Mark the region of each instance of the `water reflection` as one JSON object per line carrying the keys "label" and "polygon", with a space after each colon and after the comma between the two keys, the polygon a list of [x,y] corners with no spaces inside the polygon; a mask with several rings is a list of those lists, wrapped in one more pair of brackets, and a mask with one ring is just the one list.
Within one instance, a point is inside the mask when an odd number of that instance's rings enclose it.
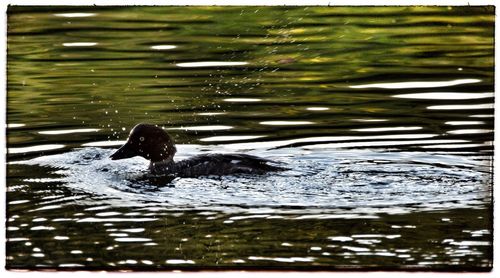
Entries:
{"label": "water reflection", "polygon": [[431,145],[421,146],[422,148],[427,149],[460,149],[471,148],[475,148],[487,146],[490,144],[437,144],[435,145]]}
{"label": "water reflection", "polygon": [[262,121],[264,122],[259,122],[259,124],[264,125],[274,125],[279,126],[296,125],[305,125],[314,124],[314,122],[308,121]]}
{"label": "water reflection", "polygon": [[15,201],[10,201],[9,204],[13,205],[27,203],[31,201],[29,200],[13,200]]}
{"label": "water reflection", "polygon": [[[306,149],[311,149],[334,148],[350,148],[369,147],[373,147],[396,146],[407,146],[412,145],[410,146],[423,147],[418,145],[434,144],[455,143],[468,142],[465,140],[446,140],[440,139],[442,140],[416,140],[396,141],[392,141],[388,140],[384,141],[362,142],[337,143],[318,144],[304,147]],[[460,148],[457,144],[458,148]]]}
{"label": "water reflection", "polygon": [[359,85],[352,85],[348,88],[359,89],[369,88],[392,89],[399,89],[422,88],[429,88],[446,87],[481,82],[481,79],[455,79],[457,80],[441,81],[431,81],[409,82],[382,83],[367,84]]}
{"label": "water reflection", "polygon": [[177,48],[177,46],[173,45],[155,45],[150,47],[152,48],[150,49],[161,50],[168,50]]}
{"label": "water reflection", "polygon": [[221,115],[228,114],[224,112],[200,112],[202,113],[197,113],[197,115],[204,116],[212,116]]}
{"label": "water reflection", "polygon": [[173,259],[170,259],[166,260],[166,263],[169,264],[194,264],[196,263],[192,260]]}
{"label": "water reflection", "polygon": [[62,45],[66,47],[87,47],[94,46],[98,44],[97,42],[73,42],[69,43],[63,43]]}
{"label": "water reflection", "polygon": [[418,130],[423,128],[421,127],[415,126],[412,126],[408,127],[386,127],[368,128],[356,129],[352,129],[353,131],[364,132],[375,132],[394,131],[401,131]]}
{"label": "water reflection", "polygon": [[434,110],[458,110],[487,109],[493,109],[494,105],[495,104],[489,103],[485,103],[487,104],[476,104],[456,105],[442,105],[428,106],[427,109]]}
{"label": "water reflection", "polygon": [[447,133],[452,134],[470,134],[487,133],[492,133],[493,131],[494,130],[486,129],[459,129],[461,130],[457,130],[447,131]]}
{"label": "water reflection", "polygon": [[93,132],[97,132],[101,129],[88,128],[90,129],[78,129],[60,130],[41,131],[38,132],[39,134],[50,135],[72,134],[77,133],[84,133]]}
{"label": "water reflection", "polygon": [[489,114],[479,114],[477,115],[471,115],[468,117],[477,118],[493,118],[494,116],[493,114],[487,115]]}
{"label": "water reflection", "polygon": [[142,222],[151,221],[155,221],[158,219],[150,218],[103,218],[90,217],[86,218],[78,219],[77,222],[93,222],[91,223],[100,222]]}
{"label": "water reflection", "polygon": [[319,145],[317,143],[347,141],[363,141],[361,142],[353,142],[345,143],[354,146],[391,146],[392,142],[397,142],[399,144],[410,144],[410,142],[416,143],[420,141],[393,141],[387,142],[387,145],[383,145],[381,141],[374,141],[377,140],[391,139],[395,140],[416,139],[432,138],[438,136],[437,134],[423,134],[393,134],[381,135],[359,136],[339,136],[333,137],[329,136],[301,138],[288,140],[258,142],[240,143],[234,143],[225,145],[224,148],[232,150],[264,149],[277,148],[283,148],[297,145],[306,146],[309,148],[324,148],[324,145]]}
{"label": "water reflection", "polygon": [[224,101],[227,102],[257,102],[262,101],[262,99],[254,98],[225,98]]}
{"label": "water reflection", "polygon": [[166,128],[169,130],[178,130],[197,131],[202,131],[221,130],[226,130],[234,128],[232,126],[216,125],[212,125],[210,126],[192,126],[184,127]]}
{"label": "water reflection", "polygon": [[456,100],[475,99],[490,98],[495,95],[492,93],[467,93],[445,92],[431,92],[429,93],[424,93],[402,94],[394,95],[391,97],[400,98],[418,99],[439,100]]}
{"label": "water reflection", "polygon": [[258,136],[254,135],[238,135],[236,136],[216,136],[208,137],[200,139],[200,141],[207,142],[212,142],[231,141],[238,141],[251,140],[264,137],[266,136],[262,135]]}
{"label": "water reflection", "polygon": [[448,121],[444,123],[448,125],[482,125],[486,123],[483,121]]}
{"label": "water reflection", "polygon": [[342,236],[331,236],[333,237],[328,237],[329,240],[334,241],[338,241],[343,242],[350,241],[354,240],[350,237]]}
{"label": "water reflection", "polygon": [[327,107],[307,107],[306,110],[313,111],[325,111],[330,109]]}
{"label": "water reflection", "polygon": [[177,63],[176,66],[181,67],[189,67],[187,68],[194,67],[216,67],[237,66],[246,65],[249,63],[247,62],[243,62],[223,61],[205,61],[203,62],[193,62]]}
{"label": "water reflection", "polygon": [[352,121],[363,122],[385,122],[389,120],[385,119],[352,119]]}
{"label": "water reflection", "polygon": [[129,237],[120,237],[113,239],[118,242],[132,242],[130,243],[137,242],[149,242],[153,240],[149,238],[130,237]]}
{"label": "water reflection", "polygon": [[249,255],[248,260],[256,261],[257,260],[272,261],[288,263],[303,262],[311,262],[315,261],[316,258],[314,257],[270,257],[254,256],[250,256]]}
{"label": "water reflection", "polygon": [[25,124],[19,123],[9,123],[5,126],[7,126],[7,128],[17,128],[26,126]]}
{"label": "water reflection", "polygon": [[15,154],[21,153],[38,152],[63,148],[65,147],[65,145],[59,144],[47,144],[45,145],[41,145],[25,147],[11,148],[8,149],[8,153]]}
{"label": "water reflection", "polygon": [[57,13],[59,14],[54,14],[54,16],[61,17],[73,18],[82,17],[89,17],[96,16],[96,13]]}
{"label": "water reflection", "polygon": [[97,147],[116,146],[120,146],[126,143],[126,140],[117,140],[115,141],[103,141],[91,142],[82,144],[82,146],[89,147]]}

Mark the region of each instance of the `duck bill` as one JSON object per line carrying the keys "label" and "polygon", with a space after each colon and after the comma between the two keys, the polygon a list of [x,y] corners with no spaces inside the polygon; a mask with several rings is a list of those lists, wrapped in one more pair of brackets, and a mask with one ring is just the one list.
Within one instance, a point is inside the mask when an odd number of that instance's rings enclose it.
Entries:
{"label": "duck bill", "polygon": [[117,160],[121,159],[130,158],[138,155],[131,147],[127,142],[125,145],[124,145],[120,148],[114,153],[110,156],[111,160]]}

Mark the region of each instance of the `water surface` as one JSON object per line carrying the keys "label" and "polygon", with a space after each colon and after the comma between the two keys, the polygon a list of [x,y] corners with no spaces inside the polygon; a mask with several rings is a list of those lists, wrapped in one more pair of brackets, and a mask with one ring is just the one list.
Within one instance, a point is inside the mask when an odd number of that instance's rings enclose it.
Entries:
{"label": "water surface", "polygon": [[[494,7],[23,7],[11,6],[8,11],[7,104],[7,267],[13,269],[245,269],[350,269],[489,270],[492,265],[492,178],[494,78]],[[107,157],[123,143],[132,127],[141,121],[161,125],[174,137],[178,147],[177,160],[207,152],[244,152],[286,163],[289,171],[260,176],[243,175],[166,181],[146,179],[148,162],[141,157],[113,162]]]}

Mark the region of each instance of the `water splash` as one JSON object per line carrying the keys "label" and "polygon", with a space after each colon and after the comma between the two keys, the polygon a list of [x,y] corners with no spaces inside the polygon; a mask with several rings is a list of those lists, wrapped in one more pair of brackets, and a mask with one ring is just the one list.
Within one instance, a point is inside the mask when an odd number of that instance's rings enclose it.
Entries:
{"label": "water splash", "polygon": [[[363,217],[381,212],[392,213],[402,213],[414,210],[427,210],[470,206],[490,197],[491,175],[477,170],[486,162],[467,157],[450,155],[441,155],[424,152],[401,152],[397,153],[368,150],[311,150],[306,148],[268,150],[266,154],[252,153],[287,163],[291,170],[259,176],[241,175],[217,177],[179,178],[160,184],[155,180],[149,179],[147,171],[148,161],[138,157],[116,162],[108,158],[113,150],[88,147],[61,154],[41,157],[30,160],[10,163],[48,166],[53,168],[53,172],[60,175],[58,181],[77,192],[85,192],[91,196],[98,196],[98,202],[93,198],[72,199],[67,202],[77,202],[106,204],[112,207],[143,207],[147,209],[195,209],[222,210],[226,212],[246,211],[245,207],[270,208],[271,216],[291,208],[306,207],[314,218],[339,217],[339,211],[349,210],[348,218]],[[217,150],[225,152],[223,148],[213,146],[179,145],[179,158]],[[52,181],[31,179],[30,181],[43,183]],[[54,203],[61,205],[60,200],[54,199]],[[50,199],[44,206],[51,206]]]}

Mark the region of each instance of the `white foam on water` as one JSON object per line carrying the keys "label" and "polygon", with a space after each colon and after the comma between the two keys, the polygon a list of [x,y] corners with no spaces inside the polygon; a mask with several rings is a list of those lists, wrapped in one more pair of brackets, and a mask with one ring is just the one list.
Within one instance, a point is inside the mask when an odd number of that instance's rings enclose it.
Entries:
{"label": "white foam on water", "polygon": [[[65,201],[57,198],[47,201],[45,206],[50,206],[52,202],[60,207],[75,202],[93,205],[116,207],[144,207],[148,210],[167,209],[203,209],[233,212],[247,211],[254,214],[251,208],[268,208],[264,213],[271,214],[285,207],[307,207],[312,208],[309,212],[320,218],[362,218],[378,212],[393,213],[404,213],[416,209],[420,210],[465,207],[490,197],[491,175],[477,170],[487,162],[464,156],[435,154],[426,152],[394,152],[375,150],[355,150],[292,148],[248,152],[283,163],[291,170],[263,175],[238,175],[219,177],[177,178],[168,183],[156,184],[147,178],[148,161],[139,157],[116,161],[109,160],[109,155],[115,150],[87,147],[65,153],[40,157],[30,160],[10,163],[48,166],[61,176],[58,180],[77,194],[87,193],[79,198],[72,198]],[[202,153],[225,150],[218,146],[178,145],[179,159]],[[51,182],[46,180],[31,177],[30,182]],[[337,213],[347,208],[350,212],[344,216]],[[134,221],[150,221],[154,219],[137,219]],[[85,219],[91,222],[100,219]]]}

